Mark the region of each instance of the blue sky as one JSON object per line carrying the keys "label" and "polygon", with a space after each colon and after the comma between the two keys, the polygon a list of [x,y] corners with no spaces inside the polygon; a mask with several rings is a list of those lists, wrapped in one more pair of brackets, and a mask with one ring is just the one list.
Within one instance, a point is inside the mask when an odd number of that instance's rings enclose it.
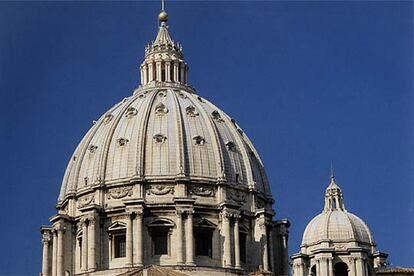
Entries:
{"label": "blue sky", "polygon": [[[237,120],[255,144],[265,163],[275,199],[276,218],[288,217],[292,223],[289,242],[290,254],[298,251],[302,233],[308,221],[322,210],[324,190],[328,184],[330,162],[334,162],[338,184],[343,188],[346,208],[364,219],[371,229],[380,250],[390,253],[390,262],[395,265],[413,266],[414,248],[413,77],[413,1],[337,1],[313,2],[239,1],[235,2],[167,1],[172,37],[183,44],[186,59],[190,66],[190,81],[200,94],[213,102]],[[139,81],[138,66],[142,59],[144,45],[156,37],[158,2],[80,2],[0,2],[0,100],[1,191],[0,209],[2,213],[1,228],[0,275],[17,274],[38,274],[41,264],[41,242],[39,228],[52,215],[66,164],[77,144],[96,119],[116,102],[131,94]]]}

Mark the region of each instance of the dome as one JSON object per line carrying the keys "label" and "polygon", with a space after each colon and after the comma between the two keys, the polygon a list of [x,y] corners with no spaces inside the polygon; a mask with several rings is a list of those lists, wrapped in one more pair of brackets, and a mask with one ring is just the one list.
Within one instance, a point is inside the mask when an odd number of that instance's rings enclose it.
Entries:
{"label": "dome", "polygon": [[342,192],[332,176],[331,182],[326,191],[325,198],[325,207],[322,213],[313,218],[307,226],[304,232],[302,242],[302,247],[316,245],[320,243],[328,241],[332,243],[338,243],[355,242],[362,246],[365,245],[369,247],[374,244],[370,230],[363,220],[357,216],[347,211],[344,207]]}
{"label": "dome", "polygon": [[234,120],[207,100],[195,94],[191,89],[164,86],[160,88],[140,88],[131,96],[112,107],[97,120],[81,141],[69,162],[63,180],[59,200],[63,200],[68,196],[103,184],[126,183],[134,179],[144,179],[148,181],[173,181],[177,179],[185,179],[198,182],[225,182],[231,185],[252,189],[267,195],[271,195],[265,172],[259,156],[249,139]]}
{"label": "dome", "polygon": [[307,245],[307,246],[317,244],[320,242],[328,240],[335,242],[347,242],[354,241],[360,243],[360,244],[371,245],[373,242],[372,236],[368,227],[360,218],[353,214],[346,211],[333,210],[321,213],[311,220],[311,221],[307,226],[304,232],[302,242],[302,246]]}
{"label": "dome", "polygon": [[156,40],[145,47],[144,59],[140,66],[140,83],[130,96],[123,99],[100,116],[82,139],[71,157],[63,178],[55,215],[50,218],[51,226],[41,226],[43,249],[42,275],[99,275],[118,276],[127,273],[150,273],[149,266],[155,265],[174,270],[173,274],[190,271],[192,275],[244,275],[261,268],[279,275],[287,273],[287,243],[289,222],[285,220],[274,221],[273,200],[263,164],[256,150],[242,129],[232,118],[206,99],[198,95],[188,83],[188,65],[185,61],[181,44],[172,41],[165,16],[160,18]]}

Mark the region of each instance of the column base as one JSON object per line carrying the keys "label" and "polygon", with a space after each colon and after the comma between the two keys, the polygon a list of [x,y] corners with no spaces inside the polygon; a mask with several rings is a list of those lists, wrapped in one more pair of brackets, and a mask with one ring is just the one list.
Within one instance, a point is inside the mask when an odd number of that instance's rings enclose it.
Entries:
{"label": "column base", "polygon": [[193,262],[188,262],[190,263],[186,263],[186,266],[195,266],[197,265]]}

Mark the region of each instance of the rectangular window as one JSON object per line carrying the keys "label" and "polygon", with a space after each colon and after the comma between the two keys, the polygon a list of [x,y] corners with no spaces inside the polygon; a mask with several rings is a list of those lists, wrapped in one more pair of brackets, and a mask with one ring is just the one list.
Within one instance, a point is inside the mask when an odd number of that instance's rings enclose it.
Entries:
{"label": "rectangular window", "polygon": [[245,263],[246,263],[246,244],[247,234],[245,233],[239,232],[239,240],[240,256],[240,260]]}
{"label": "rectangular window", "polygon": [[212,257],[212,232],[209,230],[199,230],[201,231],[196,231],[195,235],[195,239],[196,255],[201,256],[207,256]]}
{"label": "rectangular window", "polygon": [[121,258],[126,256],[126,236],[124,235],[115,235],[114,238],[114,248],[115,246],[114,255],[115,253],[114,257],[117,258]]}
{"label": "rectangular window", "polygon": [[167,255],[168,253],[168,232],[166,231],[157,231],[152,233],[153,245],[154,251],[154,255]]}

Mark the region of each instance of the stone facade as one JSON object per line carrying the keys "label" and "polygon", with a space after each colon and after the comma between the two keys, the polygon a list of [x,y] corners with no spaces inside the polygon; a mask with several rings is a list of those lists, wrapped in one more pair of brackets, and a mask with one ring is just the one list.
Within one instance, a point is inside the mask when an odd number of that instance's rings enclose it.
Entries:
{"label": "stone facade", "polygon": [[194,275],[241,275],[260,270],[262,274],[267,273],[279,275],[288,275],[288,258],[287,247],[289,222],[285,220],[273,221],[273,200],[263,164],[253,145],[235,121],[207,100],[197,95],[195,90],[188,83],[188,66],[185,62],[181,46],[172,40],[168,30],[166,12],[159,15],[160,24],[156,40],[145,48],[145,58],[140,67],[141,84],[130,96],[114,106],[97,120],[80,143],[70,160],[65,173],[57,205],[57,214],[50,218],[52,226],[42,226],[43,244],[42,276],[78,275],[115,275],[132,272],[140,273],[147,265],[156,265]]}

